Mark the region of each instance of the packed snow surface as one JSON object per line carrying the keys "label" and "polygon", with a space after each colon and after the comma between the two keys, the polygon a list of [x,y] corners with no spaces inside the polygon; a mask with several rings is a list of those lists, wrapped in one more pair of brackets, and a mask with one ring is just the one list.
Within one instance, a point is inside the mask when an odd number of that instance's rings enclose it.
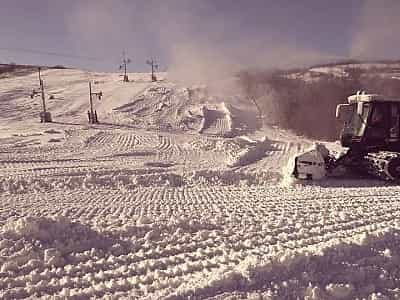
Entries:
{"label": "packed snow surface", "polygon": [[[365,179],[340,179],[320,181],[316,184],[282,183],[289,170],[283,172],[289,158],[315,143],[277,128],[257,125],[257,111],[238,96],[211,95],[205,86],[185,87],[168,81],[166,74],[159,74],[160,82],[151,83],[149,74],[129,74],[131,82],[124,84],[118,74],[89,73],[76,70],[48,70],[43,73],[48,102],[54,123],[39,124],[40,98],[29,98],[32,89],[38,87],[36,74],[0,78],[0,299],[267,299],[400,299],[400,187]],[[87,125],[88,79],[93,81],[93,89],[104,93],[102,100],[94,102],[101,124]],[[326,144],[332,148],[339,148],[337,144]]]}

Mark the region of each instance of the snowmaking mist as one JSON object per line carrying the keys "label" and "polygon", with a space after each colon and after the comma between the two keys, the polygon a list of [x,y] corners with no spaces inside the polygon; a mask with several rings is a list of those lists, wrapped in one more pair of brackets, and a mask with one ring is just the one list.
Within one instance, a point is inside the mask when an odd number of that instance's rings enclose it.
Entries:
{"label": "snowmaking mist", "polygon": [[[246,97],[256,101],[262,112],[265,124],[276,125],[291,130],[297,134],[313,138],[331,141],[338,139],[343,124],[337,121],[335,116],[336,106],[341,103],[347,103],[347,97],[360,90],[384,95],[388,97],[398,97],[400,93],[400,81],[392,75],[398,68],[398,63],[390,61],[376,65],[374,69],[370,68],[371,63],[348,61],[350,62],[335,63],[324,65],[314,68],[309,68],[281,71],[252,71],[240,72],[239,81]],[[335,74],[339,70],[340,75]]]}
{"label": "snowmaking mist", "polygon": [[[322,51],[305,42],[301,43],[284,36],[276,26],[251,27],[245,30],[241,24],[256,21],[261,23],[265,21],[265,15],[260,13],[256,5],[241,4],[225,6],[221,3],[177,1],[172,1],[174,8],[162,4],[157,6],[156,19],[150,26],[156,25],[159,35],[159,41],[166,56],[168,67],[168,78],[186,85],[206,85],[210,90],[221,93],[237,94],[241,89],[241,85],[234,79],[240,71],[250,69],[284,69],[331,61],[338,58],[337,55]],[[261,3],[261,8],[265,5]]]}
{"label": "snowmaking mist", "polygon": [[337,139],[340,126],[335,119],[335,109],[337,104],[342,103],[346,100],[347,95],[352,93],[352,85],[349,81],[348,87],[341,86],[342,82],[334,80],[327,76],[321,78],[317,81],[305,82],[303,78],[293,78],[287,75],[293,71],[276,71],[272,72],[266,71],[264,72],[242,72],[239,76],[239,81],[247,98],[252,99],[257,102],[262,112],[265,124],[270,125],[276,125],[291,130],[297,134],[320,139],[329,140],[333,140]]}

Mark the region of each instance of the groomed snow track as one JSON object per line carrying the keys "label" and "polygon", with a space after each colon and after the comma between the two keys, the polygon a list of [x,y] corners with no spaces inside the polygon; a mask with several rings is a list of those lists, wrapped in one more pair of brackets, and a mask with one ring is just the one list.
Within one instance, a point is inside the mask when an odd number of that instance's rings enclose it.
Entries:
{"label": "groomed snow track", "polygon": [[[95,74],[74,70],[48,70],[43,73],[47,92],[55,96],[49,105],[57,123],[38,124],[39,102],[26,96],[37,86],[37,74],[1,79],[0,100],[5,102],[5,110],[0,116],[0,299],[276,299],[400,299],[400,214],[399,187],[368,180],[332,180],[310,185],[281,185],[282,169],[290,157],[310,146],[314,142],[274,127],[258,128],[259,124],[253,113],[212,98],[204,87],[179,87],[166,80],[151,84],[148,74],[129,74],[133,82],[123,83],[118,74]],[[102,124],[87,125],[87,79],[93,80],[93,88],[104,92],[104,100],[95,103]],[[213,111],[205,115],[204,108]]]}
{"label": "groomed snow track", "polygon": [[[313,188],[289,190],[270,186],[236,187],[212,187],[195,188],[141,188],[128,192],[108,189],[66,193],[56,192],[14,195],[2,200],[1,220],[3,227],[0,237],[1,265],[0,292],[3,299],[22,299],[31,296],[45,298],[70,296],[80,298],[113,296],[153,299],[185,299],[191,297],[202,299],[232,292],[241,295],[269,295],[278,299],[310,294],[312,289],[326,295],[350,295],[367,296],[375,291],[382,291],[393,299],[399,296],[398,283],[400,279],[395,267],[399,256],[400,202],[396,200],[399,190],[396,186],[373,191],[365,188]],[[61,231],[68,236],[59,236]]]}

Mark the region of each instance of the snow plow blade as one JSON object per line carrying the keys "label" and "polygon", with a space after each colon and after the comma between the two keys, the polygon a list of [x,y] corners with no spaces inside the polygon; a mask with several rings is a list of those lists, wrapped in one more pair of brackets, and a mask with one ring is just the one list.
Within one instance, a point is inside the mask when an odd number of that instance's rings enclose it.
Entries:
{"label": "snow plow blade", "polygon": [[326,147],[318,143],[314,148],[302,154],[298,155],[294,158],[294,168],[292,174],[295,178],[299,179],[308,180],[317,180],[325,178],[327,174],[327,170],[326,161],[329,155],[329,152]]}

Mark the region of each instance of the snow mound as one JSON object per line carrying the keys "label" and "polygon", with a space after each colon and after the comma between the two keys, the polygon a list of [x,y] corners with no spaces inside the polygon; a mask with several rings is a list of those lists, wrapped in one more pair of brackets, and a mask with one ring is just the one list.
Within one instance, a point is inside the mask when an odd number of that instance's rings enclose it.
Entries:
{"label": "snow mound", "polygon": [[18,239],[23,238],[29,240],[38,240],[46,248],[54,248],[65,253],[73,251],[81,251],[93,248],[103,248],[110,245],[110,240],[106,237],[91,229],[91,228],[76,221],[72,222],[67,218],[60,216],[54,218],[38,217],[23,217],[16,220],[12,220],[6,223],[1,230],[2,235],[3,235],[10,239]]}
{"label": "snow mound", "polygon": [[160,129],[168,130],[173,129],[181,129],[181,124],[190,123],[187,119],[188,117],[187,108],[190,104],[190,99],[189,92],[184,88],[179,88],[175,85],[171,83],[157,83],[146,88],[129,102],[121,106],[113,108],[113,113],[117,115],[119,119],[126,123],[140,127],[159,130]]}
{"label": "snow mound", "polygon": [[230,105],[223,102],[217,105],[207,105],[203,106],[202,115],[203,113],[203,118],[200,126],[199,133],[207,134],[210,135],[223,136],[225,137],[232,136],[233,132],[233,123]]}
{"label": "snow mound", "polygon": [[14,234],[17,236],[30,237],[36,239],[48,241],[52,240],[62,233],[69,231],[66,229],[71,228],[71,224],[68,220],[61,218],[58,221],[50,219],[37,217],[25,217],[8,223],[4,226],[3,231],[9,234]]}
{"label": "snow mound", "polygon": [[253,140],[247,137],[239,137],[233,142],[241,148],[239,151],[233,153],[228,157],[227,162],[228,167],[235,167],[244,166],[255,162],[265,156],[266,151],[271,147],[271,143],[267,137],[263,137],[262,139],[258,140]]}
{"label": "snow mound", "polygon": [[208,135],[228,137],[234,135],[234,128],[232,112],[234,109],[231,104],[226,103],[223,99],[216,98],[209,95],[206,87],[190,87],[192,88],[180,87],[171,83],[163,83],[165,84],[152,85],[136,96],[129,102],[121,106],[113,108],[113,112],[121,119],[136,126],[154,129],[173,130],[185,130],[196,131],[200,133]]}

